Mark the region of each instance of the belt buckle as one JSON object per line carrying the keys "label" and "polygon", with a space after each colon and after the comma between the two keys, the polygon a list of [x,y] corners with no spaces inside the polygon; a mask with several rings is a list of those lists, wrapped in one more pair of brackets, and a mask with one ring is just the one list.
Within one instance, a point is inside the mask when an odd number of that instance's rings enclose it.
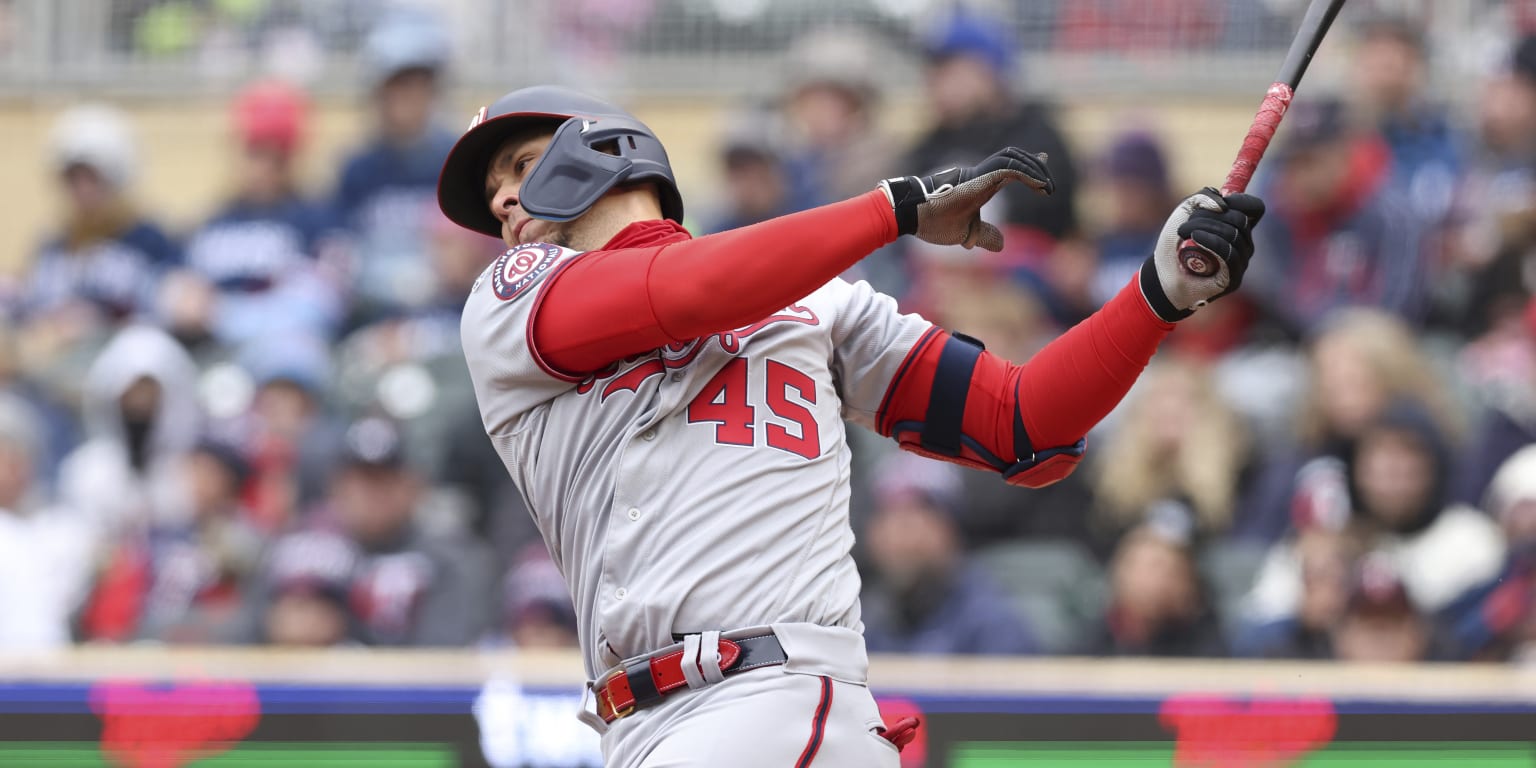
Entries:
{"label": "belt buckle", "polygon": [[609,683],[614,679],[626,673],[625,668],[621,665],[606,673],[597,685],[599,706],[603,704],[606,698],[606,703],[613,715],[612,722],[626,718],[636,710],[637,705],[634,701],[622,709],[614,708],[613,699]]}

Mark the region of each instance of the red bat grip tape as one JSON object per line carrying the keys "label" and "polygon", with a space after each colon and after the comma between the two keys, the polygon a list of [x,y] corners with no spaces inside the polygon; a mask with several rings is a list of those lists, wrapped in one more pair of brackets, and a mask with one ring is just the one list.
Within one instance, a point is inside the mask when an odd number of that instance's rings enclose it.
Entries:
{"label": "red bat grip tape", "polygon": [[[1244,140],[1221,191],[1223,196],[1245,191],[1293,98],[1293,89],[1288,84],[1276,82],[1270,86]],[[1187,238],[1181,245],[1180,258],[1185,269],[1196,275],[1209,276],[1217,271],[1218,266],[1208,253]]]}

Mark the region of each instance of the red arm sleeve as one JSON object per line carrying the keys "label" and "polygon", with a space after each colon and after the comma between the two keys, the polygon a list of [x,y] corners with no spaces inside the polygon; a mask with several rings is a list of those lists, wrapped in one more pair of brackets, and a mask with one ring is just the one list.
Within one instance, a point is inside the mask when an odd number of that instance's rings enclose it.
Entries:
{"label": "red arm sleeve", "polygon": [[899,438],[905,448],[959,463],[1002,470],[1033,457],[1019,454],[1015,424],[1022,424],[1030,446],[1036,453],[1075,444],[1121,400],[1173,326],[1155,317],[1140,293],[1136,279],[1096,313],[1049,344],[1026,364],[1018,365],[983,351],[970,375],[961,430],[969,443],[959,456],[943,456],[924,450],[916,441],[916,433],[901,435],[900,424],[921,424],[927,416],[940,358],[948,338],[941,334],[914,347],[903,374],[894,380],[876,424],[882,434]]}
{"label": "red arm sleeve", "polygon": [[875,190],[859,197],[731,231],[654,247],[628,248],[586,254],[553,275],[533,316],[531,338],[538,356],[557,372],[576,375],[595,371],[616,360],[672,343],[747,325],[806,296],[870,253],[897,238],[895,217],[885,193]]}

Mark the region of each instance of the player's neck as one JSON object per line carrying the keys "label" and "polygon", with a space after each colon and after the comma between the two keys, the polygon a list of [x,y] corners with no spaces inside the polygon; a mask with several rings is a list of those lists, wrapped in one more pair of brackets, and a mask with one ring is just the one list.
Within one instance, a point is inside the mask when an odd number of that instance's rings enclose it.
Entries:
{"label": "player's neck", "polygon": [[649,184],[635,187],[617,189],[605,195],[582,217],[580,230],[573,233],[571,247],[581,250],[596,250],[601,248],[625,228],[637,222],[663,219],[658,195]]}

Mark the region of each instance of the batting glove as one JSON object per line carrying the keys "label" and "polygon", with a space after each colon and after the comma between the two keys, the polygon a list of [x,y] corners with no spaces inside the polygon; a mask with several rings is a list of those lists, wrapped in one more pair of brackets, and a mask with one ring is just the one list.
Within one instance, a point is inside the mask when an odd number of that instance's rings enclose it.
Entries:
{"label": "batting glove", "polygon": [[990,156],[975,166],[951,168],[925,177],[910,176],[884,180],[879,185],[892,203],[900,235],[914,235],[927,242],[942,245],[962,245],[967,248],[978,247],[995,252],[1003,248],[1003,236],[995,226],[980,219],[980,209],[1008,182],[1021,182],[1043,194],[1051,194],[1055,188],[1046,165],[1047,156],[1043,153],[1032,154],[1010,146]]}
{"label": "batting glove", "polygon": [[[1150,307],[1163,321],[1174,322],[1186,318],[1199,308],[1238,289],[1254,250],[1252,230],[1265,213],[1265,204],[1257,197],[1245,194],[1234,194],[1224,197],[1215,189],[1207,188],[1183,200],[1167,220],[1159,236],[1153,255],[1145,261],[1140,273],[1140,288]],[[1216,258],[1218,269],[1213,275],[1202,276],[1185,269],[1179,257],[1180,244],[1187,238]]]}

